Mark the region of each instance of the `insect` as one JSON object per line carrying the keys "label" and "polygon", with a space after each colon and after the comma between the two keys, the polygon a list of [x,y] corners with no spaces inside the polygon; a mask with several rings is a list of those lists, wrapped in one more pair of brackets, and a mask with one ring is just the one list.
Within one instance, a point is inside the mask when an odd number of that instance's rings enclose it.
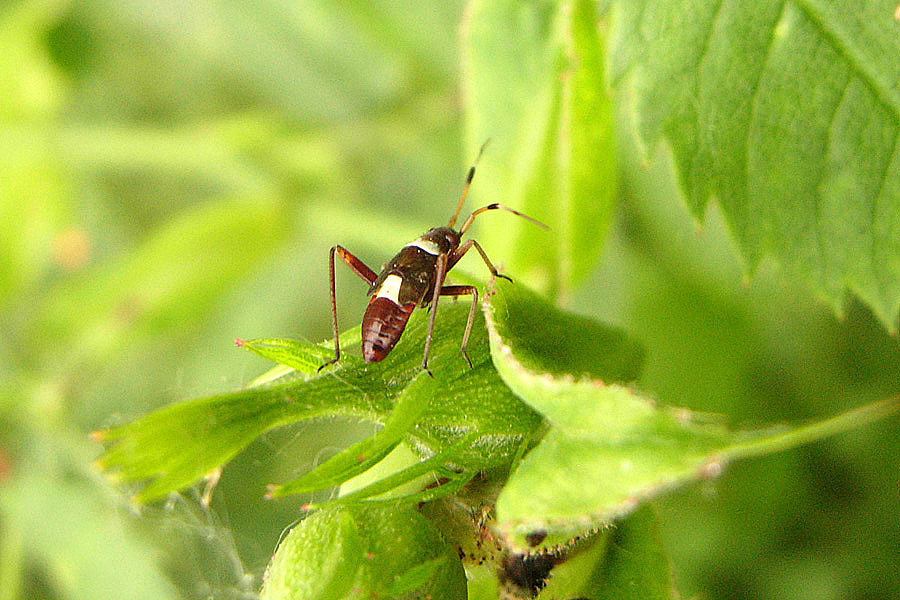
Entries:
{"label": "insect", "polygon": [[[369,284],[370,301],[364,314],[361,329],[363,359],[368,363],[379,362],[387,356],[400,338],[415,306],[431,307],[421,368],[428,372],[428,361],[439,296],[472,295],[472,302],[460,350],[471,369],[472,363],[466,352],[478,298],[477,288],[469,285],[443,285],[446,275],[472,247],[476,249],[494,277],[510,278],[498,272],[479,243],[472,238],[461,243],[461,238],[471,226],[476,216],[486,211],[500,209],[508,211],[546,229],[546,225],[508,207],[494,203],[475,210],[464,222],[458,230],[453,229],[473,179],[478,160],[478,157],[467,174],[461,198],[447,226],[432,228],[415,240],[405,245],[393,259],[377,274],[354,255],[340,245],[331,248],[329,267],[335,356],[319,369],[339,361],[340,352],[335,289],[335,255],[345,262],[355,273]],[[484,149],[484,144],[478,155],[479,159]]]}

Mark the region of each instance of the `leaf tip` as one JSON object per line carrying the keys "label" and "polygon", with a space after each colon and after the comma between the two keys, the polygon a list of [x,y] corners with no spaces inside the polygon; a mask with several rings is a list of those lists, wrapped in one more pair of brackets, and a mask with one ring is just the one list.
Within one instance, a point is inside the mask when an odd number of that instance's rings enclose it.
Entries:
{"label": "leaf tip", "polygon": [[235,342],[234,342],[236,347],[241,348],[246,344],[245,340],[241,338],[235,338]]}

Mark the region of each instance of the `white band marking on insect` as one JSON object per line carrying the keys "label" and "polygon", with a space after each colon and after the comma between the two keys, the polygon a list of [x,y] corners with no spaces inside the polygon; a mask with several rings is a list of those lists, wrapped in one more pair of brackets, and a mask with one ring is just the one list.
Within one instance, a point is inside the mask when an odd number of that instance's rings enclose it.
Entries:
{"label": "white band marking on insect", "polygon": [[430,254],[435,255],[440,254],[440,249],[436,243],[432,241],[420,238],[406,245],[406,247],[416,247]]}
{"label": "white band marking on insect", "polygon": [[399,275],[391,274],[382,283],[377,293],[377,297],[387,298],[399,306],[399,295],[402,279]]}

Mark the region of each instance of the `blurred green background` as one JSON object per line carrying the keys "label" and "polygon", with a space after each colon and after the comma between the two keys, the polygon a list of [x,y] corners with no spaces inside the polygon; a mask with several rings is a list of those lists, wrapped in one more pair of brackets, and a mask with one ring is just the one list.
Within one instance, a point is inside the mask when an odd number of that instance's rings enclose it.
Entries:
{"label": "blurred green background", "polygon": [[[88,440],[89,431],[127,420],[173,401],[242,387],[268,366],[232,345],[235,337],[301,337],[315,341],[330,336],[327,248],[339,242],[376,268],[407,240],[449,217],[472,156],[464,149],[465,99],[460,86],[460,29],[465,7],[458,2],[130,2],[9,1],[0,6],[0,598],[251,597],[282,530],[297,518],[299,501],[264,502],[264,485],[301,472],[373,426],[331,422],[280,430],[264,437],[225,469],[209,510],[196,503],[197,489],[136,514],[89,466],[100,449]],[[836,317],[768,262],[750,278],[717,209],[711,206],[701,228],[689,215],[672,179],[670,157],[661,149],[648,166],[637,154],[625,118],[619,120],[622,191],[615,227],[597,271],[568,301],[568,308],[627,328],[646,343],[649,357],[640,386],[666,403],[725,414],[732,424],[748,426],[828,415],[896,393],[900,385],[900,349],[863,306],[849,300],[844,316]],[[733,465],[721,479],[687,488],[656,503],[683,595],[717,598],[900,598],[900,505],[898,425],[893,421],[786,454]],[[342,328],[356,324],[365,302],[364,284],[340,268],[337,281]],[[468,258],[459,268],[482,272],[477,260]],[[504,248],[485,248],[500,265]],[[476,177],[469,208],[479,203]]]}

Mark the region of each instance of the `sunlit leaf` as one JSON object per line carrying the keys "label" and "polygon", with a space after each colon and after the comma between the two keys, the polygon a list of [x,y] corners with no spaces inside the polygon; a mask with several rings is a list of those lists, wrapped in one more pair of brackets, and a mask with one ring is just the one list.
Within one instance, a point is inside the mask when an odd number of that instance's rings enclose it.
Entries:
{"label": "sunlit leaf", "polygon": [[[230,459],[255,438],[274,427],[316,417],[343,416],[385,424],[395,423],[372,441],[361,445],[369,459],[382,453],[403,433],[417,451],[429,455],[454,447],[446,461],[470,469],[487,469],[505,465],[541,422],[539,416],[520,402],[506,387],[493,368],[481,316],[473,328],[468,351],[474,367],[470,369],[458,349],[469,311],[462,303],[449,303],[440,307],[433,340],[430,368],[435,377],[422,376],[420,365],[428,314],[422,310],[413,315],[401,342],[383,362],[368,365],[352,355],[311,375],[290,374],[242,391],[174,404],[134,422],[95,434],[110,445],[97,463],[121,481],[149,481],[136,497],[146,501],[187,486]],[[357,457],[348,453],[328,467],[327,482],[336,484],[358,472],[346,462]],[[358,328],[355,343],[346,345],[345,351],[358,352]],[[404,408],[392,418],[399,398]]]}
{"label": "sunlit leaf", "polygon": [[[428,408],[428,404],[416,390],[416,380],[413,380],[398,398],[382,429],[372,436],[343,450],[300,478],[276,488],[274,495],[299,494],[335,487],[367,470],[380,461],[400,443],[422,414]],[[418,376],[419,380],[429,376],[423,371]]]}
{"label": "sunlit leaf", "polygon": [[[472,479],[477,472],[472,470],[456,471],[447,465],[467,449],[477,438],[477,434],[473,432],[459,440],[444,450],[427,459],[415,463],[388,476],[382,478],[331,501],[330,504],[345,504],[389,493],[385,501],[394,504],[427,502],[456,493]],[[429,473],[433,478],[433,482],[441,484],[427,486],[423,489],[406,493],[397,491]],[[309,508],[319,508],[315,505],[310,504]]]}
{"label": "sunlit leaf", "polygon": [[242,347],[259,356],[304,373],[314,373],[328,360],[333,357],[333,351],[320,346],[301,341],[285,339],[265,338],[267,339],[237,340],[236,345]]}
{"label": "sunlit leaf", "polygon": [[[634,368],[621,365],[639,365],[638,349],[622,333],[605,328],[597,339],[619,340],[604,347],[587,346],[582,350],[573,345],[570,352],[584,352],[595,364],[593,375],[580,379],[555,371],[540,371],[548,354],[541,349],[547,343],[545,332],[569,329],[576,344],[581,319],[551,308],[542,299],[517,287],[500,285],[486,307],[492,354],[503,380],[527,403],[547,417],[554,427],[517,467],[497,500],[497,525],[514,548],[550,547],[567,544],[571,538],[598,530],[638,506],[640,502],[693,480],[718,475],[728,460],[780,451],[860,426],[892,414],[900,409],[896,401],[879,402],[814,424],[736,433],[685,410],[657,406],[649,397],[615,378],[635,374]],[[544,314],[541,329],[515,329],[505,322],[520,313]],[[605,371],[609,379],[592,378]],[[529,542],[539,533],[538,544]]]}
{"label": "sunlit leaf", "polygon": [[896,150],[900,128],[900,96],[898,92],[900,41],[892,2],[855,2],[848,0],[779,1],[710,3],[632,0],[615,3],[616,27],[611,46],[613,79],[636,126],[645,152],[649,154],[663,137],[673,151],[685,197],[698,217],[711,197],[716,198],[752,265],[771,253],[791,272],[809,280],[818,294],[841,313],[846,289],[860,296],[892,331],[896,328],[900,296],[900,165]]}

